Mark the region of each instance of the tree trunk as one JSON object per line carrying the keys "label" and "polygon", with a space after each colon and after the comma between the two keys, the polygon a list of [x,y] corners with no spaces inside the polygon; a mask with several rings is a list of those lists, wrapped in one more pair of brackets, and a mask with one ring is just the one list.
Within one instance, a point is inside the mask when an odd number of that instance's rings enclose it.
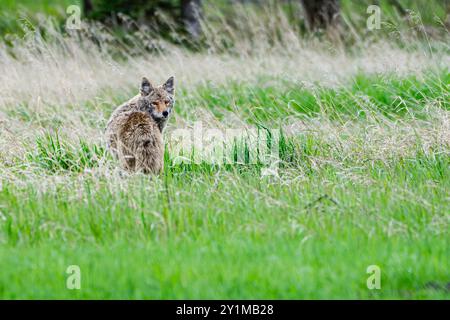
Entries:
{"label": "tree trunk", "polygon": [[93,10],[93,7],[92,0],[83,0],[83,7],[84,13],[85,15],[89,15]]}
{"label": "tree trunk", "polygon": [[202,31],[201,28],[202,4],[202,0],[181,0],[181,14],[185,29],[189,34],[193,40],[198,40],[200,37]]}
{"label": "tree trunk", "polygon": [[307,26],[310,31],[315,31],[319,29],[327,29],[330,27],[336,27],[339,21],[340,9],[340,0],[301,0],[305,13],[307,22]]}

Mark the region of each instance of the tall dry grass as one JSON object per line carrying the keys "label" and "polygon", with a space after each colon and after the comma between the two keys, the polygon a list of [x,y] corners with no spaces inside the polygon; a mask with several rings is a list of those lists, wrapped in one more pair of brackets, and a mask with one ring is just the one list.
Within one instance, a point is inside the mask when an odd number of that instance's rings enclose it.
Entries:
{"label": "tall dry grass", "polygon": [[[10,45],[0,42],[0,156],[3,177],[11,173],[9,165],[34,148],[36,136],[41,135],[54,123],[59,123],[60,132],[72,141],[80,138],[102,144],[102,128],[107,116],[106,110],[113,110],[120,99],[136,93],[140,78],[145,75],[158,84],[171,75],[175,75],[178,89],[188,96],[197,94],[195,89],[204,83],[223,84],[232,81],[256,83],[262,78],[282,87],[283,81],[300,84],[305,87],[345,85],[356,74],[385,74],[394,73],[399,76],[414,74],[419,75],[425,71],[447,69],[450,65],[449,43],[444,40],[416,39],[403,35],[399,40],[371,37],[370,41],[360,40],[351,48],[344,48],[337,44],[302,38],[281,11],[262,17],[246,9],[237,14],[233,27],[223,20],[221,25],[205,23],[206,50],[196,52],[173,45],[146,32],[146,29],[139,28],[130,35],[127,44],[115,38],[113,34],[102,26],[85,24],[81,30],[65,34],[50,22],[43,20],[39,28],[28,30],[25,37],[13,39]],[[448,111],[428,106],[429,116],[424,120],[414,119],[393,121],[378,114],[363,121],[336,122],[323,116],[298,121],[295,117],[285,126],[291,135],[307,131],[319,138],[345,147],[338,150],[352,157],[362,153],[366,156],[385,158],[392,153],[403,154],[415,145],[417,135],[423,138],[425,145],[448,147],[449,137]],[[223,125],[206,110],[197,110],[200,116],[219,127]],[[172,127],[190,125],[178,116],[173,122]],[[158,48],[151,53],[147,51],[149,45]],[[231,43],[232,47],[227,50],[223,43]],[[239,120],[239,114],[229,115]]]}

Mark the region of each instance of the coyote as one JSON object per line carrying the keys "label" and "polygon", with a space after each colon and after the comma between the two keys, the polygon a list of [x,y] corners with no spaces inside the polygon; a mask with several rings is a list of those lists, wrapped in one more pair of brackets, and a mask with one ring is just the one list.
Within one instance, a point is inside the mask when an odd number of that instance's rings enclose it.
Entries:
{"label": "coyote", "polygon": [[174,78],[170,77],[164,84],[155,88],[145,76],[142,80],[139,94],[127,102],[116,108],[109,120],[105,131],[108,150],[117,158],[124,169],[131,172],[140,172],[158,174],[163,170],[164,158],[164,148],[162,134],[174,105]]}

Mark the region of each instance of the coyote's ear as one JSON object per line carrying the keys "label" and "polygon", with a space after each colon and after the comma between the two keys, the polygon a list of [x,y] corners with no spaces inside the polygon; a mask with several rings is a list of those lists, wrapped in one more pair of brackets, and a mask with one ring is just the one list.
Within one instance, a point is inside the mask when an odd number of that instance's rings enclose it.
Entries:
{"label": "coyote's ear", "polygon": [[148,95],[153,91],[153,87],[149,81],[146,77],[143,77],[141,84],[140,91],[142,96],[144,96]]}
{"label": "coyote's ear", "polygon": [[174,77],[172,76],[164,83],[163,87],[168,93],[173,95],[174,93]]}

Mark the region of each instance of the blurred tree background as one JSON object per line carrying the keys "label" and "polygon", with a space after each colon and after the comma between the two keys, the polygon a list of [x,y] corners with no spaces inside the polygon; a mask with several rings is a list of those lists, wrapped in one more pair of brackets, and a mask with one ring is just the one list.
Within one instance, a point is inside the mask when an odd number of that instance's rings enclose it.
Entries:
{"label": "blurred tree background", "polygon": [[196,40],[201,36],[201,20],[203,5],[202,0],[83,0],[83,9],[87,18],[101,21],[107,24],[116,26],[121,24],[124,16],[129,17],[138,25],[148,25],[156,29],[161,33],[169,29],[170,25],[175,25],[187,32],[189,36]]}
{"label": "blurred tree background", "polygon": [[249,8],[256,12],[263,11],[267,14],[276,13],[278,9],[284,11],[291,25],[295,26],[301,32],[315,32],[329,29],[338,30],[342,26],[350,30],[364,30],[367,17],[367,6],[374,4],[380,6],[383,14],[383,22],[394,22],[402,20],[408,24],[408,16],[410,11],[420,15],[420,21],[429,29],[444,26],[448,28],[450,24],[450,0],[23,0],[19,2],[14,0],[0,0],[0,34],[4,36],[9,33],[15,33],[22,29],[24,24],[34,24],[39,16],[51,17],[62,24],[67,17],[66,8],[70,5],[79,5],[82,9],[84,19],[99,22],[115,30],[119,36],[121,32],[126,34],[132,26],[145,26],[165,38],[171,38],[171,34],[183,34],[185,38],[196,42],[201,40],[203,32],[202,28],[204,19],[219,25],[225,23],[233,26],[236,14]]}
{"label": "blurred tree background", "polygon": [[[357,9],[357,2],[362,3],[367,7],[372,4],[385,7],[389,6],[389,11],[394,12],[399,16],[406,16],[409,9],[425,15],[425,21],[431,22],[438,16],[444,21],[450,13],[450,0],[416,0],[414,4],[408,0],[343,1],[339,0],[281,0],[277,1],[269,0],[217,0],[213,1],[203,0],[83,0],[84,11],[87,17],[118,25],[118,15],[122,13],[130,17],[139,24],[145,24],[159,27],[162,33],[169,18],[178,26],[183,28],[192,39],[197,40],[201,37],[201,21],[205,6],[213,4],[218,8],[226,6],[241,5],[247,5],[260,6],[277,4],[285,7],[294,23],[300,15],[298,7],[302,9],[304,18],[302,22],[308,31],[314,31],[332,28],[337,28],[341,21],[341,1],[347,10],[351,12],[350,5]],[[433,6],[434,1],[439,6]],[[435,9],[440,6],[440,10]]]}
{"label": "blurred tree background", "polygon": [[[155,24],[160,25],[166,22],[159,18],[157,12],[164,12],[173,19],[180,22],[188,33],[195,38],[199,38],[201,31],[201,25],[200,21],[203,9],[203,0],[83,0],[83,6],[85,15],[89,18],[117,24],[118,20],[118,14],[122,13],[127,15],[134,19],[138,24]],[[340,9],[340,4],[339,0],[299,0],[304,9],[308,27],[311,30],[316,30],[320,28],[326,28],[330,25],[337,23]],[[254,0],[229,1],[230,5],[241,3],[254,4],[262,6],[270,1]],[[280,1],[288,4],[292,6],[292,0],[290,1]]]}

